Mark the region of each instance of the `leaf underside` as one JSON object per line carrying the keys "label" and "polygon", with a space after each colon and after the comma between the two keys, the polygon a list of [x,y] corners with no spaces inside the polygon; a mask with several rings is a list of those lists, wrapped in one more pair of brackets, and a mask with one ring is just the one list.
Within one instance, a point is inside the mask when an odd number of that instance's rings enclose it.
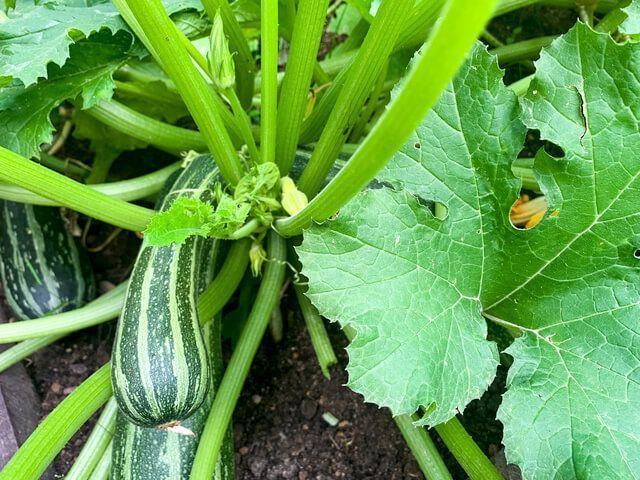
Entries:
{"label": "leaf underside", "polygon": [[[350,386],[371,401],[391,408],[394,414],[410,413],[422,406],[431,406],[422,421],[432,425],[446,420],[485,390],[495,371],[496,349],[488,340],[480,314],[522,332],[507,351],[514,359],[499,416],[504,425],[504,439],[508,460],[521,466],[524,478],[637,478],[640,471],[640,230],[640,44],[619,44],[580,23],[543,52],[520,115],[513,97],[503,88],[495,61],[479,46],[418,130],[378,177],[387,187],[364,192],[340,212],[337,219],[308,229],[299,252],[309,284],[309,296],[322,314],[358,331],[349,349]],[[541,137],[561,147],[566,155],[557,159],[540,150],[535,161],[535,173],[549,204],[547,215],[533,230],[516,230],[509,221],[509,209],[520,193],[509,167],[521,147],[524,132],[520,117],[529,128],[540,130]],[[447,207],[446,217],[439,221],[430,212],[434,201]]]}

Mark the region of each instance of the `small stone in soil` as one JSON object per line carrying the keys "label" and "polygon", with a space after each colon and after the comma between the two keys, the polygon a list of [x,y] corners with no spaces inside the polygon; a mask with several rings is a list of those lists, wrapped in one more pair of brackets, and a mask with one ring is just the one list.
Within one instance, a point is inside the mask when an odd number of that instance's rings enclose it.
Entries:
{"label": "small stone in soil", "polygon": [[251,471],[253,475],[259,478],[264,471],[267,466],[267,462],[265,458],[255,458],[249,461],[249,466]]}
{"label": "small stone in soil", "polygon": [[255,394],[251,396],[253,403],[257,405],[261,403],[262,399],[263,398],[259,395]]}
{"label": "small stone in soil", "polygon": [[310,420],[315,416],[317,409],[317,403],[309,398],[304,398],[300,405],[300,409],[302,416],[306,419]]}
{"label": "small stone in soil", "polygon": [[62,388],[62,387],[58,382],[54,382],[51,386],[50,389],[53,393],[58,394],[61,392]]}

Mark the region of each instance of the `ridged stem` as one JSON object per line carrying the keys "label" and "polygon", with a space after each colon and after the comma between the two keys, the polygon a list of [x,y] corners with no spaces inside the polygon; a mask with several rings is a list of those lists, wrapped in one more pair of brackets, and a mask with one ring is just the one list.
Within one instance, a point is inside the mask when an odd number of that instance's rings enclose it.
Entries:
{"label": "ridged stem", "polygon": [[306,108],[309,89],[320,42],[329,0],[300,0],[298,6],[284,79],[282,84],[278,112],[276,155],[277,162],[282,175],[286,175],[293,164],[302,121]]}
{"label": "ridged stem", "polygon": [[408,138],[436,101],[445,87],[457,71],[465,56],[490,17],[495,5],[495,0],[450,0],[424,48],[423,52],[406,78],[402,87],[374,128],[345,166],[327,186],[302,210],[297,215],[276,221],[276,228],[282,235],[289,236],[297,235],[314,220],[321,221],[326,220],[367,185]]}
{"label": "ridged stem", "polygon": [[446,423],[435,426],[435,429],[445,444],[463,468],[471,480],[503,480],[503,478],[493,464],[484,454],[466,431],[458,419],[454,417]]}
{"label": "ridged stem", "polygon": [[[111,198],[127,202],[137,200],[151,196],[159,192],[169,176],[181,167],[181,162],[177,162],[168,166],[151,173],[131,179],[100,184],[93,184],[87,188],[105,195]],[[17,202],[48,206],[68,206],[67,202],[57,202],[44,197],[18,186],[4,184],[0,184],[0,198]]]}
{"label": "ridged stem", "polygon": [[338,363],[338,361],[334,351],[328,334],[322,319],[317,310],[311,303],[304,293],[304,288],[299,285],[295,285],[295,291],[306,326],[310,336],[312,345],[322,372],[326,378],[330,378],[329,367]]}
{"label": "ridged stem", "polygon": [[212,478],[219,452],[234,409],[254,358],[270,320],[273,309],[278,302],[285,272],[286,249],[285,241],[274,232],[269,232],[268,259],[256,300],[232,355],[215,398],[202,434],[191,472],[191,478],[196,479]]}
{"label": "ridged stem", "polygon": [[299,182],[299,188],[312,198],[322,187],[326,176],[333,164],[342,146],[346,141],[369,94],[386,65],[400,31],[404,25],[403,16],[397,13],[411,9],[414,0],[386,0],[381,5],[358,53],[349,70],[347,77],[308,164],[303,172]]}
{"label": "ridged stem", "polygon": [[413,418],[407,414],[394,417],[394,421],[399,429],[425,477],[429,480],[451,480],[452,477],[427,431],[422,427],[416,427],[413,423]]}
{"label": "ridged stem", "polygon": [[43,474],[47,467],[70,439],[91,416],[97,410],[108,400],[112,393],[110,378],[110,365],[108,362],[80,385],[55,408],[38,426],[0,472],[0,480],[37,480]]}
{"label": "ridged stem", "polygon": [[10,323],[0,324],[0,343],[7,343],[55,335],[61,335],[100,324],[113,319],[119,315],[124,304],[127,282],[124,282],[99,298],[78,309],[36,319]]}
{"label": "ridged stem", "polygon": [[224,262],[217,275],[198,299],[199,317],[203,323],[208,321],[221,311],[236,290],[245,273],[249,258],[248,254],[251,244],[251,240],[247,239],[244,239],[233,242],[231,246]]}
{"label": "ridged stem", "polygon": [[225,180],[233,185],[242,177],[243,171],[231,139],[218,111],[219,103],[214,99],[217,95],[211,86],[207,83],[193,63],[189,54],[184,47],[173,23],[159,0],[126,0],[126,3],[160,60],[164,70],[173,81],[204,138]]}
{"label": "ridged stem", "polygon": [[203,0],[202,3],[209,18],[213,20],[219,10],[224,24],[224,29],[229,38],[229,44],[230,50],[234,55],[234,60],[236,75],[236,87],[239,98],[243,106],[248,108],[251,104],[251,100],[253,96],[254,82],[256,70],[256,65],[241,27],[236,18],[232,8],[227,0]]}
{"label": "ridged stem", "polygon": [[90,434],[72,466],[65,477],[65,480],[84,480],[89,479],[92,473],[100,461],[103,455],[111,443],[115,428],[115,424],[118,407],[114,397],[110,397]]}
{"label": "ridged stem", "polygon": [[138,231],[144,230],[154,213],[152,210],[137,206],[108,196],[40,165],[4,148],[0,147],[0,181],[20,186],[51,200],[56,203],[116,226],[129,230]]}
{"label": "ridged stem", "polygon": [[164,151],[175,154],[190,150],[203,151],[207,149],[207,145],[200,132],[171,125],[140,113],[119,102],[113,100],[108,102],[100,101],[93,107],[86,111],[90,116],[110,127],[133,138],[150,144]]}
{"label": "ridged stem", "polygon": [[276,154],[276,148],[278,93],[278,49],[279,45],[278,26],[278,0],[261,0],[261,77],[262,81],[261,88],[261,123],[260,150],[262,162],[275,162]]}

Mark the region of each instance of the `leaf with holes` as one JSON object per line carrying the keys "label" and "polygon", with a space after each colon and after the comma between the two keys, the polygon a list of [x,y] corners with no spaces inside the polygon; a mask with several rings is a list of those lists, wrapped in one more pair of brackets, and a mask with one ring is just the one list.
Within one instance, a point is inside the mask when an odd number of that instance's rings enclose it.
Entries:
{"label": "leaf with holes", "polygon": [[309,296],[323,314],[358,332],[350,347],[349,385],[368,400],[391,408],[396,415],[427,407],[421,423],[433,424],[447,420],[483,391],[494,376],[496,349],[488,340],[481,315],[519,335],[507,351],[514,359],[508,378],[508,388],[498,415],[503,424],[507,459],[521,467],[524,478],[635,478],[640,470],[640,272],[640,132],[640,44],[620,44],[580,23],[543,52],[521,114],[529,128],[540,130],[541,137],[563,148],[565,155],[557,159],[540,150],[534,168],[550,209],[535,229],[517,230],[510,224],[509,211],[519,194],[519,184],[508,170],[524,136],[513,97],[504,90],[496,63],[479,47],[409,141],[377,178],[385,187],[364,192],[339,213],[336,219],[308,229],[299,251],[309,283]]}
{"label": "leaf with holes", "polygon": [[640,261],[633,256],[640,245],[640,134],[637,123],[640,116],[640,44],[616,44],[609,36],[597,34],[580,23],[543,53],[524,105],[526,125],[540,130],[541,136],[563,148],[566,156],[556,159],[541,151],[534,162],[544,192],[556,217],[549,216],[536,229],[505,237],[502,266],[492,275],[503,280],[493,282],[482,304],[490,315],[517,325],[524,332],[508,350],[515,360],[508,377],[509,388],[498,416],[505,425],[505,442],[508,459],[520,465],[526,478],[637,478],[640,467]]}
{"label": "leaf with holes", "polygon": [[[393,185],[396,190],[386,188],[364,192],[341,211],[336,220],[312,228],[305,233],[303,245],[298,249],[309,284],[309,296],[323,315],[355,328],[357,335],[349,348],[349,385],[369,401],[391,408],[394,414],[412,413],[422,406],[428,409],[421,422],[433,425],[446,421],[484,392],[494,377],[498,358],[496,345],[486,340],[486,324],[481,315],[480,297],[487,250],[491,248],[517,191],[517,184],[508,168],[523,144],[524,127],[518,119],[517,98],[504,87],[496,60],[478,45],[469,59],[414,135],[377,178]],[[446,219],[438,220],[424,207],[425,201],[436,201],[447,205],[449,213]]]}

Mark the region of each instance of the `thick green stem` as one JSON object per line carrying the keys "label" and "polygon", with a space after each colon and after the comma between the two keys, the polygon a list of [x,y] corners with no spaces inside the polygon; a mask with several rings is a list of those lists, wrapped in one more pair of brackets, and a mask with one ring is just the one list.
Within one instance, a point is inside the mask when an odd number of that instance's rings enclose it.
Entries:
{"label": "thick green stem", "polygon": [[50,335],[23,341],[22,341],[0,353],[0,374],[4,371],[28,356],[33,353],[53,343],[67,334],[57,334],[55,335]]}
{"label": "thick green stem", "polygon": [[254,163],[259,163],[260,157],[253,135],[249,118],[242,106],[235,90],[229,89],[224,92],[229,100],[232,109],[240,127],[241,136],[245,145],[247,146],[250,157]]}
{"label": "thick green stem", "polygon": [[349,137],[349,142],[356,143],[366,134],[365,131],[367,126],[379,106],[378,101],[384,87],[388,68],[388,61],[387,63],[381,72],[376,82],[365,106],[360,114],[359,118]]}
{"label": "thick green stem", "polygon": [[154,213],[152,210],[117,200],[35,163],[7,149],[0,147],[0,181],[20,186],[51,200],[56,203],[116,226],[129,230],[138,231],[144,230]]}
{"label": "thick green stem", "polygon": [[445,444],[465,471],[471,480],[503,480],[503,478],[493,464],[484,454],[470,436],[456,417],[445,423],[435,426],[435,429]]}
{"label": "thick green stem", "polygon": [[219,10],[224,24],[224,29],[229,38],[229,44],[230,50],[234,55],[234,59],[236,74],[236,88],[242,104],[247,108],[251,105],[253,94],[256,66],[248,44],[246,39],[231,7],[227,0],[203,0],[202,3],[209,18],[213,20]]}
{"label": "thick green stem", "polygon": [[282,175],[287,175],[293,163],[302,121],[307,104],[308,93],[320,42],[329,0],[300,0],[294,26],[287,65],[281,91],[280,101],[278,105],[276,159]]}
{"label": "thick green stem", "polygon": [[199,317],[202,322],[206,322],[213,318],[215,314],[221,311],[236,290],[241,281],[247,266],[249,258],[248,254],[251,244],[251,240],[247,239],[244,239],[233,242],[225,260],[219,272],[204,292],[200,295],[198,300],[199,310]]}
{"label": "thick green stem", "polygon": [[90,167],[78,165],[67,160],[62,159],[49,155],[44,152],[40,152],[40,158],[37,162],[60,173],[66,174],[83,178],[87,177],[92,172]]}
{"label": "thick green stem", "polygon": [[196,479],[212,478],[215,466],[227,428],[252,362],[269,322],[273,309],[279,300],[280,290],[284,279],[286,254],[285,241],[274,232],[269,232],[268,259],[261,285],[255,302],[239,340],[234,350],[215,398],[202,434],[192,469],[191,478]]}
{"label": "thick green stem", "polygon": [[490,52],[497,56],[501,64],[516,62],[524,60],[532,60],[538,57],[541,49],[551,44],[551,42],[557,37],[554,35],[550,35],[526,40],[510,44],[490,50],[492,51]]}
{"label": "thick green stem", "polygon": [[408,415],[401,415],[393,418],[421,469],[423,473],[428,480],[451,480],[452,478],[436,447],[425,428],[421,427],[416,427],[413,423],[412,417]]}
{"label": "thick green stem", "polygon": [[297,215],[276,221],[276,228],[285,236],[297,235],[314,220],[323,221],[327,219],[367,185],[413,132],[436,101],[447,84],[457,71],[465,56],[490,17],[495,4],[495,0],[451,0],[425,46],[422,54],[405,80],[401,89],[371,132],[338,175]]}
{"label": "thick green stem", "polygon": [[278,48],[279,44],[278,27],[278,0],[261,0],[261,76],[262,80],[261,89],[261,126],[260,149],[262,162],[275,162],[276,154],[276,145],[278,96]]}
{"label": "thick green stem", "polygon": [[329,367],[333,365],[337,364],[337,359],[327,332],[322,319],[317,310],[311,303],[304,293],[304,288],[299,285],[295,285],[295,290],[303,317],[310,336],[313,348],[324,376],[330,379]]}
{"label": "thick green stem", "polygon": [[356,57],[350,68],[343,87],[310,160],[299,181],[299,188],[310,197],[314,196],[324,184],[325,178],[356,122],[361,110],[381,73],[384,69],[397,38],[404,24],[404,16],[397,13],[410,10],[414,0],[386,0],[382,4]]}
{"label": "thick green stem", "polygon": [[171,125],[144,115],[116,101],[112,100],[108,102],[101,101],[87,111],[90,116],[116,130],[127,135],[152,145],[162,150],[175,154],[190,150],[202,151],[207,149],[207,145],[200,132]]}
{"label": "thick green stem", "polygon": [[108,399],[112,393],[110,378],[110,366],[108,362],[92,375],[79,386],[67,397],[46,417],[18,450],[0,473],[0,480],[37,480],[43,474],[47,467],[64,446],[80,428]]}
{"label": "thick green stem", "polygon": [[112,460],[113,440],[107,447],[91,475],[90,480],[109,480]]}
{"label": "thick green stem", "polygon": [[163,68],[176,85],[186,105],[204,138],[226,181],[233,185],[242,177],[243,171],[231,139],[222,121],[215,98],[217,95],[211,86],[205,81],[182,44],[176,29],[159,0],[127,0],[127,4],[133,15],[143,30],[161,62]]}
{"label": "thick green stem", "polygon": [[[182,162],[177,162],[173,164],[146,175],[127,180],[91,185],[90,188],[105,195],[114,199],[118,199],[124,201],[133,201],[148,197],[159,192],[169,176],[175,171],[180,168]],[[0,198],[17,202],[48,206],[61,206],[66,205],[61,202],[57,202],[44,197],[23,188],[12,185],[0,184]]]}
{"label": "thick green stem", "polygon": [[100,461],[102,457],[111,443],[115,428],[115,424],[118,407],[115,398],[111,397],[105,406],[92,431],[71,468],[65,477],[65,480],[84,480],[88,479]]}
{"label": "thick green stem", "polygon": [[0,324],[0,343],[9,343],[47,336],[60,335],[97,325],[116,318],[122,310],[127,286],[127,282],[124,282],[101,297],[83,307],[67,312],[47,316],[36,319],[10,323]]}

